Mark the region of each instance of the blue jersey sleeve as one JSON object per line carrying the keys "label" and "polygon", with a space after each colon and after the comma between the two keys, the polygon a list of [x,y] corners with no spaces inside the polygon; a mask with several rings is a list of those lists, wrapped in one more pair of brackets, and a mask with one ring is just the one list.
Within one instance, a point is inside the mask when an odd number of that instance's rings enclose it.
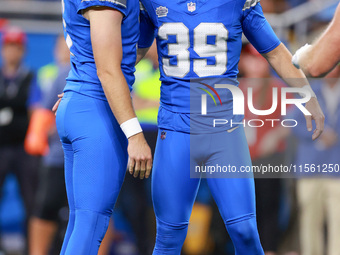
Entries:
{"label": "blue jersey sleeve", "polygon": [[245,35],[249,41],[256,49],[261,54],[270,52],[280,45],[281,41],[276,35],[268,22],[264,16],[260,3],[258,3],[254,6],[244,11],[244,15],[242,25],[243,31]]}
{"label": "blue jersey sleeve", "polygon": [[109,7],[115,9],[119,11],[125,16],[126,16],[126,12],[127,6],[126,8],[127,0],[81,0],[81,1],[77,8],[77,12],[82,15],[82,11],[90,7],[97,6],[102,6]]}
{"label": "blue jersey sleeve", "polygon": [[140,36],[138,44],[138,48],[149,48],[152,44],[154,40],[155,36],[155,28],[147,12],[141,4],[140,21]]}

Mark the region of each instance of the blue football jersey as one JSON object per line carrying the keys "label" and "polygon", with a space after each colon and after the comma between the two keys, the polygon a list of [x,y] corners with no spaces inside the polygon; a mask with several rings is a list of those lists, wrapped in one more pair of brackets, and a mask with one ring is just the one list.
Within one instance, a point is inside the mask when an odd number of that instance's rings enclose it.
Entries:
{"label": "blue football jersey", "polygon": [[139,36],[139,0],[62,0],[64,34],[66,41],[71,53],[71,70],[67,79],[67,84],[64,91],[73,91],[100,99],[106,100],[100,81],[97,75],[97,71],[94,59],[90,33],[90,22],[82,16],[83,10],[92,6],[103,6],[112,8],[118,10],[124,15],[121,28],[122,34],[123,57],[121,67],[131,91],[132,84],[134,83],[134,76],[136,56],[136,47]]}
{"label": "blue football jersey", "polygon": [[[141,34],[138,47],[143,48],[149,47],[156,36],[162,84],[161,91],[161,107],[173,112],[184,113],[192,113],[190,106],[190,88],[194,80],[211,78],[215,81],[226,79],[230,84],[238,86],[237,78],[238,68],[242,45],[242,37],[243,33],[260,53],[270,52],[278,46],[280,42],[265,18],[259,0],[176,0],[172,1],[162,0],[141,0],[143,7],[141,19]],[[232,118],[232,101],[229,93],[223,92],[220,100],[224,111],[229,111],[230,118]],[[214,84],[206,84],[211,86]]]}

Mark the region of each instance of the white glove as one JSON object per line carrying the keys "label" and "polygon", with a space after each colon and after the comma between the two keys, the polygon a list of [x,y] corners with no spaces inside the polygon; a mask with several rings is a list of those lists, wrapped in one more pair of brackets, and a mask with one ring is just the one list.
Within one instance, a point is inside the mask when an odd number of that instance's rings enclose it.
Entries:
{"label": "white glove", "polygon": [[292,58],[292,62],[295,67],[299,69],[300,69],[300,67],[299,62],[301,57],[312,45],[307,44],[305,45],[298,50],[296,52]]}

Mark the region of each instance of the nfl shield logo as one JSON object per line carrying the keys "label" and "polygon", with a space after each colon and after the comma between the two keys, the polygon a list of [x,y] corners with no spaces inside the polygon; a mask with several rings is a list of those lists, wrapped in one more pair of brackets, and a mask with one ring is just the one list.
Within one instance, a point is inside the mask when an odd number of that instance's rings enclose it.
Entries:
{"label": "nfl shield logo", "polygon": [[166,132],[164,131],[162,131],[161,134],[160,138],[161,136],[161,140],[164,140],[166,137]]}
{"label": "nfl shield logo", "polygon": [[190,2],[191,3],[187,3],[188,11],[193,12],[196,10],[196,3]]}

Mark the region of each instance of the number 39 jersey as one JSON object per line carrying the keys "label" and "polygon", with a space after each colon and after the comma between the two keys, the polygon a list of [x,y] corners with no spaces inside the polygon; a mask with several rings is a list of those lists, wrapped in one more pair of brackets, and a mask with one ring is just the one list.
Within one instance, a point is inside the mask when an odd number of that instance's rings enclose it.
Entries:
{"label": "number 39 jersey", "polygon": [[71,70],[67,79],[67,84],[64,91],[73,91],[93,97],[106,100],[100,81],[97,75],[97,71],[94,59],[90,31],[90,22],[81,15],[85,9],[95,6],[101,6],[115,9],[123,14],[122,29],[122,40],[123,58],[121,63],[121,67],[124,75],[130,88],[134,82],[134,76],[136,56],[136,46],[139,36],[139,0],[62,0],[64,36],[71,53]]}
{"label": "number 39 jersey", "polygon": [[150,46],[156,36],[159,59],[162,85],[161,90],[161,103],[162,107],[173,112],[190,113],[190,83],[193,79],[209,77],[234,80],[237,86],[236,78],[238,73],[238,66],[242,45],[242,32],[260,53],[266,53],[271,51],[279,45],[280,41],[275,34],[263,15],[262,9],[258,0],[142,0],[141,29],[139,48],[145,48]]}

